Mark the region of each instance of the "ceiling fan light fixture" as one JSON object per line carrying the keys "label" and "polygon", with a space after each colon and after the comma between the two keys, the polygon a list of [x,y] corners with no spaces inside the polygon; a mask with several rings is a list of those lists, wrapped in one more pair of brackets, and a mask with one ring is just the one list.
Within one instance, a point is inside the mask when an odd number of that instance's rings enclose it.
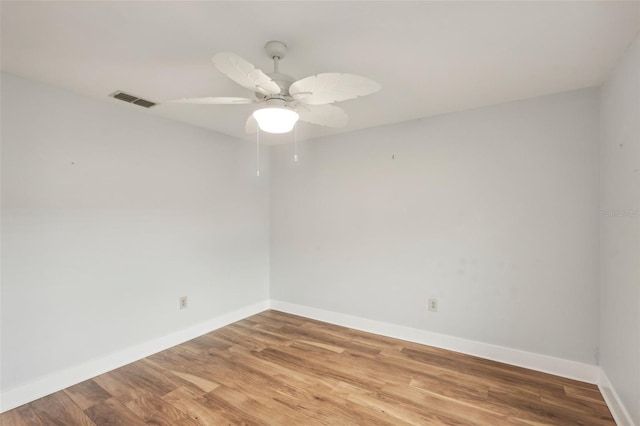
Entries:
{"label": "ceiling fan light fixture", "polygon": [[[287,45],[279,41],[270,41],[265,46],[266,53],[273,62],[273,73],[265,73],[243,58],[231,52],[219,52],[213,56],[212,61],[218,70],[239,85],[255,93],[255,98],[239,97],[212,97],[186,98],[167,101],[178,103],[218,105],[249,104],[262,104],[245,122],[246,133],[254,133],[259,130],[269,133],[280,134],[291,132],[296,126],[298,120],[316,125],[342,129],[347,125],[348,119],[346,112],[334,103],[369,95],[381,89],[377,82],[358,75],[347,73],[322,73],[296,80],[292,76],[279,72],[279,63],[287,54]],[[290,105],[294,105],[300,114],[294,110]]]}
{"label": "ceiling fan light fixture", "polygon": [[273,107],[271,106],[254,111],[253,116],[257,122],[260,129],[265,132],[278,134],[291,132],[299,118],[299,114],[290,108],[282,107]]}

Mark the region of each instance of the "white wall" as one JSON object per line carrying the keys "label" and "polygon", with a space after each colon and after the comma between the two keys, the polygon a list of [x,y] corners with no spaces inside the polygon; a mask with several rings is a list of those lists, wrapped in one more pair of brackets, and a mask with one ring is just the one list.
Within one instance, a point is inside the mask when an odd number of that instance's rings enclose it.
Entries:
{"label": "white wall", "polygon": [[634,41],[602,89],[601,96],[602,141],[600,152],[601,181],[600,192],[601,199],[600,240],[600,322],[601,366],[635,423],[640,425],[640,35]]}
{"label": "white wall", "polygon": [[[233,310],[268,299],[269,256],[268,209],[268,173],[256,180],[254,146],[219,134],[153,117],[139,107],[94,100],[2,73],[2,392],[8,391],[54,373],[197,324]],[[189,309],[178,310],[178,297],[189,297]]]}
{"label": "white wall", "polygon": [[[299,164],[292,163],[290,146],[276,147],[272,155],[271,203],[271,295],[273,299],[592,364],[596,364],[598,291],[597,285],[598,251],[598,91],[591,89],[550,96],[357,132],[304,143]],[[439,313],[428,312],[427,301],[433,297],[439,299]]]}

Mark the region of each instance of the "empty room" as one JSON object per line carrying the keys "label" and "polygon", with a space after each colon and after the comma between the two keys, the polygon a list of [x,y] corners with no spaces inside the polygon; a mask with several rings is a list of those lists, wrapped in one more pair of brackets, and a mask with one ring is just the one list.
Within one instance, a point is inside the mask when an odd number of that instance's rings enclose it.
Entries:
{"label": "empty room", "polygon": [[0,293],[0,425],[640,425],[640,1],[0,1],[1,274]]}

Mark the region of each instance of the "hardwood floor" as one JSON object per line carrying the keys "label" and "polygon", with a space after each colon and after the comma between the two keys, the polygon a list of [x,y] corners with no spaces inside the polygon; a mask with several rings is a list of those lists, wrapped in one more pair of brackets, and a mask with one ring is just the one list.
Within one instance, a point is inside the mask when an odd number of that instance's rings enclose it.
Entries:
{"label": "hardwood floor", "polygon": [[615,425],[610,413],[596,386],[466,355],[361,332],[275,311],[267,311],[2,414],[0,425],[229,425],[407,425]]}

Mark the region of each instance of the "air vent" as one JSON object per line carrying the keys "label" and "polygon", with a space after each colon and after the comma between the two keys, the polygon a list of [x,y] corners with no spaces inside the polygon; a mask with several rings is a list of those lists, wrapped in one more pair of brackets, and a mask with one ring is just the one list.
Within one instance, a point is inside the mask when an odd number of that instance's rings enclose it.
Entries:
{"label": "air vent", "polygon": [[147,108],[153,107],[156,104],[150,101],[142,99],[138,99],[132,102],[134,104]]}
{"label": "air vent", "polygon": [[144,108],[148,108],[152,107],[156,105],[156,103],[125,93],[121,91],[117,91],[109,95],[110,96],[116,99],[144,107]]}

